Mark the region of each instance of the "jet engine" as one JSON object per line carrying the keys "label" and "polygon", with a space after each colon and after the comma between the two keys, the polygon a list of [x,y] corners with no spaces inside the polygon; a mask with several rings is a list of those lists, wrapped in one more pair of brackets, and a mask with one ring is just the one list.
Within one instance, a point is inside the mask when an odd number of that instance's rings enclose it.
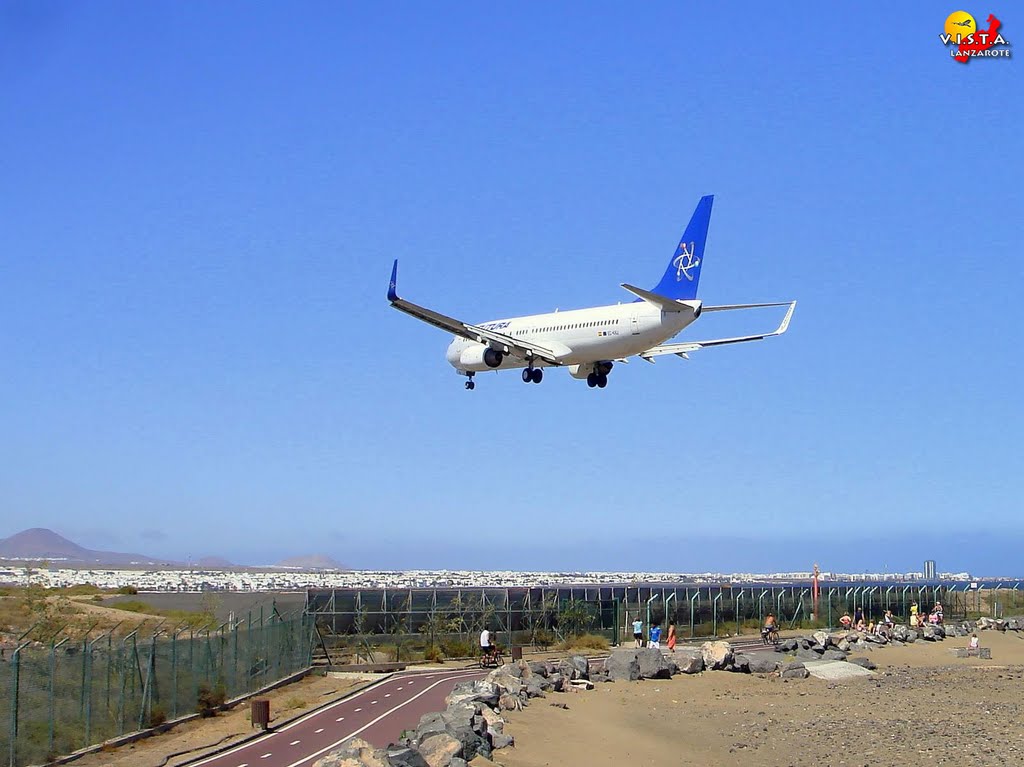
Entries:
{"label": "jet engine", "polygon": [[467,369],[484,365],[491,368],[497,368],[503,363],[503,353],[481,344],[475,344],[464,349],[460,355],[460,364]]}

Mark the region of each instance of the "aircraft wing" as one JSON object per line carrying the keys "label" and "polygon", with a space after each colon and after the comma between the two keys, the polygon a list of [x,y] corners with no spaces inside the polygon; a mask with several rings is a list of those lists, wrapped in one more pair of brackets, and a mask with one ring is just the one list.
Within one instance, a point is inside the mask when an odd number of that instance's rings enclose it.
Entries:
{"label": "aircraft wing", "polygon": [[[780,324],[774,331],[761,334],[709,340],[659,345],[639,354],[639,356],[649,362],[654,362],[653,357],[669,354],[674,354],[683,358],[689,358],[687,353],[709,347],[760,340],[785,333],[789,326],[796,304],[796,300],[788,303],[789,308]],[[726,307],[715,307],[715,310],[725,311],[726,310],[752,308],[759,306],[788,305],[783,303],[781,304],[747,305],[738,305]]]}
{"label": "aircraft wing", "polygon": [[566,345],[551,343],[543,345],[518,339],[496,331],[467,323],[407,301],[397,296],[396,287],[398,261],[395,259],[388,292],[388,299],[393,307],[433,326],[464,338],[487,345],[505,354],[514,356],[524,360],[539,359],[550,365],[560,365],[559,357],[563,357],[572,351]]}

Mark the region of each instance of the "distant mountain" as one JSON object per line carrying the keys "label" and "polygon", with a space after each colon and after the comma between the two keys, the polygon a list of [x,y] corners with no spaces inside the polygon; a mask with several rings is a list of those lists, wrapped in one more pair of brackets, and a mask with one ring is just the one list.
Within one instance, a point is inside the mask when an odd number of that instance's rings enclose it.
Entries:
{"label": "distant mountain", "polygon": [[229,569],[235,567],[234,563],[222,557],[216,556],[206,556],[201,558],[194,564],[198,567],[204,569]]}
{"label": "distant mountain", "polygon": [[276,564],[276,567],[302,569],[325,569],[346,570],[350,568],[338,562],[329,556],[324,554],[314,554],[310,555],[292,557],[282,560]]}
{"label": "distant mountain", "polygon": [[139,564],[153,565],[167,563],[163,560],[140,554],[103,551],[86,549],[51,530],[43,528],[32,528],[0,540],[0,559],[39,560],[52,560],[56,563],[120,565]]}

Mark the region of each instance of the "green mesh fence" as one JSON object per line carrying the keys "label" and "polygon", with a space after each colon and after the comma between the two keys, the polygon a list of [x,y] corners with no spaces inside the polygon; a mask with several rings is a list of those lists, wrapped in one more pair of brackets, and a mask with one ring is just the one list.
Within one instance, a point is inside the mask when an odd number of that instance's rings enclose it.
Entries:
{"label": "green mesh fence", "polygon": [[314,627],[312,618],[304,616],[289,620],[249,621],[208,631],[178,630],[151,635],[103,636],[81,639],[56,639],[49,645],[27,644],[0,660],[0,762],[15,767],[42,763],[77,749],[197,711],[201,689],[228,699],[250,693],[309,667]]}

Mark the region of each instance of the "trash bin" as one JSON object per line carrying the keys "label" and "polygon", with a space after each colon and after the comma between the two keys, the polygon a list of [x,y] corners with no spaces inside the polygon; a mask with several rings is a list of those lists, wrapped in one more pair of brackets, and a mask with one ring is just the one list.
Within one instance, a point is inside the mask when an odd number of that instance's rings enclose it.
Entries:
{"label": "trash bin", "polygon": [[523,654],[523,648],[520,646],[511,646],[511,659],[514,661],[522,660]]}
{"label": "trash bin", "polygon": [[260,699],[259,698],[251,700],[251,727],[260,726],[263,730],[267,730],[269,726],[270,712],[270,701],[267,699]]}

